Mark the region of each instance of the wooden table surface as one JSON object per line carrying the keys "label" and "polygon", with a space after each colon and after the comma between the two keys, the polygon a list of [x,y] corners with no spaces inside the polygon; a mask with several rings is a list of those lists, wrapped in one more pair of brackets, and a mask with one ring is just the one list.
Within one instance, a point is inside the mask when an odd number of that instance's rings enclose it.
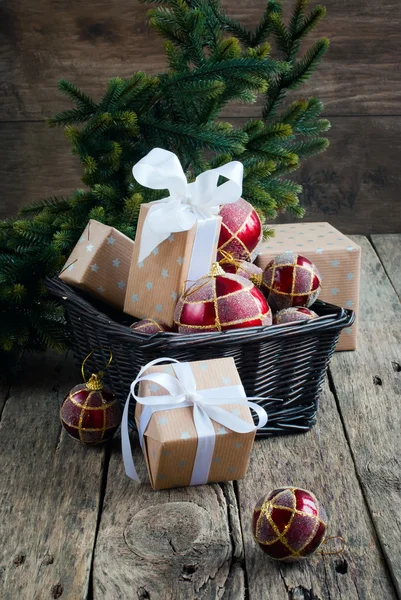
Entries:
{"label": "wooden table surface", "polygon": [[[308,434],[262,440],[255,444],[247,477],[240,482],[154,492],[149,485],[139,485],[125,477],[118,439],[111,447],[88,449],[70,439],[60,427],[58,416],[59,404],[70,387],[80,381],[78,370],[62,357],[44,356],[31,360],[23,378],[9,389],[0,390],[0,598],[4,600],[89,599],[102,600],[177,600],[206,599],[243,600],[387,600],[401,597],[401,447],[400,424],[401,368],[401,234],[354,238],[362,247],[362,270],[359,350],[334,355],[322,395],[316,426]],[[341,535],[348,543],[343,556],[316,556],[300,564],[286,565],[270,561],[252,540],[250,521],[253,505],[264,492],[289,483],[311,489],[319,496],[329,515],[329,535]],[[139,451],[135,454],[144,477],[145,473]]]}

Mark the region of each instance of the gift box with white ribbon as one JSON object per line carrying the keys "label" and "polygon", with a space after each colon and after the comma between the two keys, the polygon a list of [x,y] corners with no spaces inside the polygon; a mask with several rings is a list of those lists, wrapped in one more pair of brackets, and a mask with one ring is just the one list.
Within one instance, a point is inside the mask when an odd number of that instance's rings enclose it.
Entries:
{"label": "gift box with white ribbon", "polygon": [[[147,465],[151,485],[155,490],[240,479],[245,475],[257,428],[264,427],[267,421],[267,412],[253,400],[260,400],[255,398],[247,398],[233,359],[226,358],[185,363],[165,358],[153,361],[143,368],[131,387],[131,392],[125,406],[122,424],[122,450],[126,473],[134,480],[139,481],[132,455],[128,430],[128,417],[129,403],[133,397],[137,401],[135,415],[139,438]],[[255,425],[249,408],[256,412],[259,422]]]}
{"label": "gift box with white ribbon", "polygon": [[[243,165],[236,160],[223,166],[200,174],[194,182],[188,183],[184,172],[176,155],[160,148],[155,148],[133,167],[133,175],[140,184],[151,189],[169,191],[169,196],[141,206],[137,229],[136,241],[129,275],[124,312],[138,318],[159,318],[171,327],[174,322],[174,310],[180,295],[193,283],[208,273],[216,256],[221,223],[218,213],[221,205],[234,202],[240,198],[242,189]],[[227,180],[218,186],[220,175]]]}

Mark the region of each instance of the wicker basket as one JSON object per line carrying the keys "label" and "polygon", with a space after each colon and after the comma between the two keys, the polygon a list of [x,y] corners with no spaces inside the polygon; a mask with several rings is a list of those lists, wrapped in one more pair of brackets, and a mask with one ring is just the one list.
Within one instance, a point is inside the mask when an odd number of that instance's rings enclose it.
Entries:
{"label": "wicker basket", "polygon": [[230,356],[234,358],[246,392],[248,396],[267,396],[282,399],[281,402],[268,403],[269,422],[257,435],[264,436],[300,432],[310,429],[314,423],[320,391],[327,367],[342,329],[351,325],[354,320],[354,312],[318,301],[313,306],[313,310],[319,315],[318,319],[268,327],[257,327],[223,332],[182,335],[171,333],[158,333],[151,336],[128,328],[133,319],[87,297],[55,277],[46,281],[49,292],[63,304],[69,326],[72,350],[79,364],[92,349],[97,348],[89,362],[89,368],[100,371],[109,357],[108,349],[112,348],[113,360],[105,375],[106,383],[113,389],[122,403],[126,400],[130,385],[141,367],[153,359],[165,356],[183,361],[202,360]]}

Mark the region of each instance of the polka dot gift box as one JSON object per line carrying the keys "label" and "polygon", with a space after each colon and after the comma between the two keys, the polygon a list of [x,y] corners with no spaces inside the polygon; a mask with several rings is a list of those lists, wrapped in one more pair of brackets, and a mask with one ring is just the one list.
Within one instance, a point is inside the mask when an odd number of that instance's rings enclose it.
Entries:
{"label": "polka dot gift box", "polygon": [[[193,393],[194,403],[188,402],[186,406],[155,411],[149,416],[149,407],[137,401],[135,413],[136,424],[140,435],[142,430],[142,448],[147,465],[151,486],[157,490],[192,485],[241,479],[245,476],[255,436],[255,428],[242,384],[232,357],[219,359],[181,363],[159,364],[147,367],[142,377],[153,376],[153,381],[144,380],[140,381],[137,392],[139,399],[178,393],[178,389],[172,388],[171,379],[184,382],[184,388],[189,389],[186,379],[188,368],[194,382],[196,391],[202,398]],[[229,428],[229,420],[224,426],[218,421],[219,415],[209,421],[210,431],[204,431],[204,437],[198,436],[195,420],[195,404],[205,398],[213,401],[211,410],[227,412],[227,418],[239,422],[241,427],[248,428],[247,432],[239,433]],[[128,425],[123,416],[122,431],[123,457],[127,474],[134,479],[137,479],[128,438]],[[161,375],[169,375],[170,382],[164,382],[170,389],[163,388]],[[239,399],[236,401],[219,405],[217,399]],[[258,410],[267,415],[259,405]]]}
{"label": "polka dot gift box", "polygon": [[318,268],[322,281],[319,299],[332,304],[353,310],[356,314],[356,320],[352,327],[346,329],[341,333],[336,350],[352,350],[356,348],[359,295],[360,269],[361,250],[359,246],[328,223],[303,223],[279,225],[273,226],[275,236],[262,244],[256,262],[258,266],[264,269],[274,257],[287,251],[291,251],[306,257]]}
{"label": "polka dot gift box", "polygon": [[114,228],[103,224],[94,220],[90,220],[59,275],[60,279],[73,286],[79,288],[95,297],[104,301],[121,310],[123,309],[126,289],[134,242],[126,236]]}

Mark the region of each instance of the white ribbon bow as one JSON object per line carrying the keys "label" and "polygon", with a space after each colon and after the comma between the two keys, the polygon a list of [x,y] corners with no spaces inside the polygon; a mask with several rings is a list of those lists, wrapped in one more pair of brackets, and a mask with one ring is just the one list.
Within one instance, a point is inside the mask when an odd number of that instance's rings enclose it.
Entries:
{"label": "white ribbon bow", "polygon": [[[245,392],[242,385],[238,385],[202,390],[197,390],[195,380],[189,363],[184,363],[168,358],[161,358],[152,361],[142,368],[133,383],[124,408],[122,423],[122,453],[126,474],[135,481],[140,481],[134,464],[129,437],[128,414],[131,396],[144,406],[140,419],[138,430],[140,443],[143,447],[143,438],[147,427],[154,412],[192,406],[194,422],[198,438],[197,450],[190,485],[199,485],[207,482],[213,455],[216,435],[213,427],[212,420],[229,429],[238,433],[249,433],[263,427],[267,423],[268,417],[264,408],[246,398]],[[222,404],[244,404],[255,411],[258,417],[257,425],[250,423],[219,407]],[[167,390],[170,394],[164,395],[141,397],[135,394],[135,386],[142,381],[148,381],[158,384]],[[173,367],[176,377],[166,373],[143,374],[149,367],[166,361],[173,363]],[[266,399],[252,396],[251,400]]]}
{"label": "white ribbon bow", "polygon": [[[135,179],[142,185],[155,190],[168,188],[170,195],[153,203],[147,214],[142,231],[138,261],[143,261],[158,245],[164,241],[173,233],[177,232],[188,231],[195,223],[214,218],[218,214],[220,205],[236,202],[242,195],[243,164],[238,161],[233,161],[217,168],[209,170],[199,175],[193,183],[188,183],[178,157],[172,152],[159,148],[154,148],[132,168]],[[217,184],[220,175],[229,180],[219,186]]]}

